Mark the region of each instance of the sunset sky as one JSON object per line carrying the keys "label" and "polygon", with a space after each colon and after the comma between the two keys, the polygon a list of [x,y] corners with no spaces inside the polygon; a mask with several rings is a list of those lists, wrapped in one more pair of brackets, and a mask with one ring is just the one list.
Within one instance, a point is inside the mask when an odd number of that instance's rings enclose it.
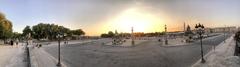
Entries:
{"label": "sunset sky", "polygon": [[0,12],[4,13],[9,20],[13,22],[13,27],[14,31],[18,32],[22,32],[22,29],[27,25],[31,25],[29,26],[35,25],[41,22],[44,23],[52,23],[64,26],[71,29],[75,29],[82,28],[86,33],[86,35],[99,35],[108,31],[112,31],[117,30],[120,32],[130,32],[132,27],[134,27],[135,31],[140,32],[159,32],[163,31],[165,23],[168,27],[168,31],[177,31],[183,29],[183,23],[185,23],[193,26],[197,23],[201,23],[208,27],[218,27],[226,25],[229,26],[235,26],[240,25],[240,0],[0,0]]}

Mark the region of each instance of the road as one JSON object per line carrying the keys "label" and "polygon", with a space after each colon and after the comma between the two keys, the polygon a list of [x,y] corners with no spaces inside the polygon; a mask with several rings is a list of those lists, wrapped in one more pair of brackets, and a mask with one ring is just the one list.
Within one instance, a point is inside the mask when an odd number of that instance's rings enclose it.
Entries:
{"label": "road", "polygon": [[[63,45],[61,47],[61,54],[62,62],[69,67],[188,67],[192,65],[194,63],[201,58],[200,54],[200,43],[199,41],[192,43],[188,45],[180,46],[173,46],[169,47],[165,46],[161,46],[155,43],[151,42],[147,42],[141,43],[144,45],[140,45],[135,47],[119,47],[105,46],[101,45],[101,42],[105,40],[100,40],[90,43],[79,44]],[[203,40],[204,55],[205,54],[215,45],[215,46],[219,44],[231,35],[228,34],[227,36],[220,35],[213,38],[208,38]],[[57,45],[53,46],[44,46],[43,49],[54,57],[57,58]]]}

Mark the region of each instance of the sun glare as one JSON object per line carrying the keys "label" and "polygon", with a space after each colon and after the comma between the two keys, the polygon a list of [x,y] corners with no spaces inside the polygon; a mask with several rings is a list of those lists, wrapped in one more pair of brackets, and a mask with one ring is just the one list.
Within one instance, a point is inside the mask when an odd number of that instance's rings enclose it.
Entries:
{"label": "sun glare", "polygon": [[159,20],[159,18],[153,15],[152,14],[145,11],[142,11],[136,8],[132,8],[130,9],[129,9],[121,13],[112,21],[111,20],[111,25],[114,25],[114,28],[122,32],[129,32],[131,31],[131,27],[133,27],[135,32],[156,32],[156,30],[153,30],[157,28],[160,29],[157,27],[153,27],[157,25],[159,26],[162,25],[162,21]]}

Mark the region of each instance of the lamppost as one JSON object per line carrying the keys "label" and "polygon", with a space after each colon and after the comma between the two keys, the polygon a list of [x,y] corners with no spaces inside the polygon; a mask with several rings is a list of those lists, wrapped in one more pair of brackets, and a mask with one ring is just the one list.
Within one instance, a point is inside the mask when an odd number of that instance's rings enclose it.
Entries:
{"label": "lamppost", "polygon": [[131,31],[131,35],[132,43],[131,41],[133,47],[135,45],[134,38],[134,31],[132,26]]}
{"label": "lamppost", "polygon": [[196,30],[200,37],[201,50],[201,55],[202,59],[201,57],[201,63],[205,63],[205,61],[203,57],[203,53],[202,40],[202,34],[204,34],[204,26],[199,23],[200,24],[196,24],[195,29],[196,27]]}
{"label": "lamppost", "polygon": [[58,41],[58,62],[56,66],[60,66],[59,67],[61,66],[60,57],[60,43],[62,35],[60,33],[57,35]]}
{"label": "lamppost", "polygon": [[168,41],[167,36],[168,38],[167,29],[167,25],[165,25],[165,45],[168,45]]}

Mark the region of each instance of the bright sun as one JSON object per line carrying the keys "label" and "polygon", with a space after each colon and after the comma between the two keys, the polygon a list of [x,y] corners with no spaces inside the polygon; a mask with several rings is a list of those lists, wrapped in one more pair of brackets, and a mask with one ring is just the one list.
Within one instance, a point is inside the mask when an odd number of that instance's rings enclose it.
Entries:
{"label": "bright sun", "polygon": [[116,17],[115,16],[114,20],[111,21],[111,25],[114,25],[114,28],[118,30],[118,31],[125,32],[129,32],[131,31],[131,27],[135,28],[134,29],[134,32],[154,32],[154,30],[152,30],[157,28],[153,26],[159,25],[157,26],[162,25],[162,21],[159,20],[159,18],[147,12],[139,10],[135,8],[130,8],[132,9],[129,9],[123,12]]}

